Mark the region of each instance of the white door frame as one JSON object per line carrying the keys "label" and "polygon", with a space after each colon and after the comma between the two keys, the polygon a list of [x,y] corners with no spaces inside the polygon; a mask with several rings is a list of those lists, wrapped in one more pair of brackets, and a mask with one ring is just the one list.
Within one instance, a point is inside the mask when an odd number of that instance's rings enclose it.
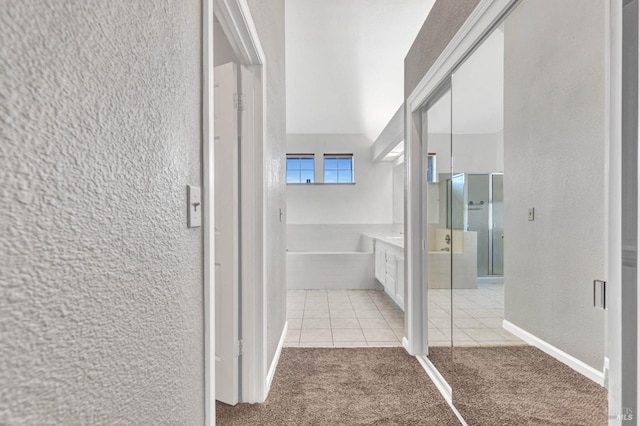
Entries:
{"label": "white door frame", "polygon": [[[428,246],[426,232],[421,223],[423,202],[422,179],[420,108],[436,93],[439,87],[482,39],[519,0],[481,0],[478,5],[439,57],[407,99],[405,106],[406,195],[405,204],[405,230],[407,252],[406,265],[407,299],[406,303],[407,339],[402,342],[409,353],[416,356],[425,365],[429,366],[428,355],[426,316],[427,305],[426,274],[423,268],[426,253],[423,248]],[[621,336],[613,337],[619,334],[621,309],[620,302],[620,209],[621,204],[620,183],[620,155],[621,151],[620,120],[620,96],[621,0],[607,0],[609,17],[607,55],[608,76],[607,87],[607,109],[608,113],[606,151],[609,161],[609,176],[606,182],[609,206],[608,213],[608,242],[606,264],[608,279],[608,307],[610,320],[607,327],[610,369],[609,384],[609,406],[611,410],[620,410],[619,393],[620,385],[619,356]]]}
{"label": "white door frame", "polygon": [[214,42],[213,38],[214,28],[213,0],[202,0],[202,127],[202,149],[203,221],[204,295],[204,361],[205,425],[210,426],[216,426],[215,411],[215,263],[209,259],[214,259],[215,254],[214,231],[213,227],[215,222],[214,185],[213,177],[214,173],[214,81],[213,77],[214,63]]}
{"label": "white door frame", "polygon": [[[240,159],[241,169],[240,219],[241,237],[240,246],[241,330],[242,348],[240,366],[242,376],[240,402],[253,403],[265,401],[267,391],[266,298],[264,274],[264,211],[263,156],[266,124],[266,59],[246,0],[207,0],[212,12],[207,12],[206,32],[213,31],[213,16],[215,15],[235,54],[252,75],[252,87],[241,88],[249,95],[245,97],[243,118],[251,121],[250,126],[242,126],[251,130],[242,135]],[[205,335],[206,363],[215,367],[214,351],[210,342],[215,342],[212,292],[215,287],[211,278],[213,273],[213,227],[205,227],[205,278],[205,288],[211,290],[205,300]],[[213,200],[213,183],[209,177],[213,169],[213,150],[203,151],[204,158],[205,194]],[[206,376],[209,392],[205,392],[207,400],[208,419],[215,419],[215,381]],[[210,223],[215,223],[211,206],[207,218]],[[212,39],[207,53],[211,55],[210,60],[213,64]],[[208,139],[212,144],[213,134],[210,128],[211,134]],[[213,123],[213,117],[208,119]]]}
{"label": "white door frame", "polygon": [[[607,302],[610,313],[607,341],[609,346],[609,415],[623,415],[625,408],[632,408],[635,420],[638,416],[637,410],[640,405],[640,371],[635,379],[635,389],[630,389],[634,382],[623,384],[623,377],[628,378],[630,373],[622,370],[625,365],[635,362],[637,367],[640,358],[633,359],[632,345],[640,345],[640,330],[637,319],[640,315],[640,292],[638,292],[635,307],[636,318],[634,323],[633,315],[624,309],[629,309],[628,305],[623,308],[623,268],[628,266],[634,257],[637,266],[637,255],[639,247],[632,249],[625,247],[623,252],[621,232],[626,232],[622,227],[622,178],[623,172],[622,157],[623,145],[622,134],[623,98],[622,94],[624,90],[622,78],[623,64],[623,1],[609,0],[609,38],[608,42],[609,78],[609,153],[610,187],[609,200],[611,206],[609,220],[609,265],[610,275],[607,284]],[[635,327],[635,341],[627,335],[623,336],[613,330],[633,330]],[[609,418],[609,425],[625,424],[618,419]],[[636,346],[636,357],[640,357],[638,350],[640,346]],[[640,159],[636,158],[636,164],[640,167]],[[635,407],[626,406],[631,402]],[[640,284],[640,274],[636,283]],[[636,20],[640,20],[640,16],[636,16]]]}
{"label": "white door frame", "polygon": [[[266,138],[266,57],[262,49],[246,0],[215,0],[216,16],[229,40],[234,52],[251,73],[253,78],[253,88],[243,87],[245,94],[244,119],[251,120],[252,125],[247,126],[243,123],[243,130],[240,159],[241,167],[241,216],[240,220],[241,236],[240,246],[241,250],[240,270],[241,282],[241,329],[243,345],[240,367],[242,374],[240,402],[249,403],[263,402],[266,397],[266,386],[267,366],[266,292],[264,274],[264,207],[263,155]],[[247,128],[252,129],[249,134]]]}
{"label": "white door frame", "polygon": [[[637,361],[636,368],[638,369],[637,376],[636,403],[636,408],[640,410],[640,368],[637,366],[640,366],[640,313],[637,308],[640,307],[640,291],[638,291],[638,298],[636,307],[637,323],[636,325],[637,329]],[[638,222],[638,242],[637,253],[640,253],[640,217]],[[637,158],[638,169],[640,172],[640,151],[638,160]],[[640,193],[638,199],[638,212],[640,212]],[[640,274],[638,274],[638,287],[640,290]],[[640,189],[640,173],[639,171],[638,182],[638,186]],[[639,79],[638,83],[640,88],[640,71],[637,79]],[[640,144],[640,129],[639,127],[638,140]],[[638,20],[640,23],[640,9],[639,7]],[[640,92],[639,94],[638,105],[640,105]],[[639,112],[638,123],[640,123],[640,110]],[[640,33],[639,35],[639,47],[640,45]],[[639,48],[639,58],[640,56],[640,46]]]}
{"label": "white door frame", "polygon": [[253,87],[241,89],[247,93],[244,104],[243,119],[251,120],[251,125],[247,126],[243,125],[243,130],[251,129],[250,134],[243,134],[240,154],[241,174],[240,180],[241,230],[240,245],[241,337],[243,343],[240,364],[242,379],[240,386],[240,402],[254,403],[264,401],[266,397],[267,358],[266,297],[264,274],[264,203],[263,162],[266,122],[266,58],[246,0],[214,0],[214,13],[234,52],[241,62],[253,74]]}
{"label": "white door frame", "polygon": [[240,322],[239,318],[240,268],[240,195],[239,156],[240,116],[237,106],[237,97],[240,92],[239,67],[236,63],[230,62],[214,66],[214,112],[215,140],[214,145],[215,239],[215,303],[216,341],[215,345],[216,361],[215,373],[216,381],[216,400],[233,406],[239,402],[240,376],[239,359]]}
{"label": "white door frame", "polygon": [[[620,332],[612,332],[622,329],[621,302],[622,260],[621,212],[622,134],[622,92],[622,1],[611,0],[609,4],[608,37],[606,50],[609,64],[608,71],[609,83],[607,87],[608,109],[608,149],[606,153],[610,171],[607,184],[608,190],[609,215],[607,223],[608,240],[607,255],[607,301],[609,312],[607,320],[606,337],[608,346],[606,353],[609,359],[608,384],[608,397],[609,413],[615,413],[619,411],[622,403],[622,376],[621,365],[622,337]],[[621,424],[610,419],[610,424]]]}

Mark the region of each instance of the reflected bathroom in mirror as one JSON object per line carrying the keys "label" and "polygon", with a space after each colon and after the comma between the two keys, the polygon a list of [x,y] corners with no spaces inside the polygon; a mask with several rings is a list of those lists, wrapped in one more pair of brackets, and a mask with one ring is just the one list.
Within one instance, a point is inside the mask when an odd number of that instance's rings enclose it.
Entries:
{"label": "reflected bathroom in mirror", "polygon": [[427,183],[438,183],[437,160],[436,153],[427,153],[427,160],[426,171],[427,169],[426,177]]}
{"label": "reflected bathroom in mirror", "polygon": [[[586,413],[585,406],[606,406],[606,393],[597,388],[610,379],[606,341],[606,312],[593,308],[592,278],[606,275],[606,185],[606,161],[601,156],[607,109],[602,104],[607,82],[602,42],[592,34],[604,34],[602,5],[593,0],[576,14],[577,1],[559,8],[557,3],[522,0],[492,19],[481,32],[466,34],[468,45],[447,54],[441,68],[432,68],[410,96],[407,128],[419,138],[421,152],[410,151],[406,164],[419,164],[415,157],[420,154],[422,179],[408,179],[407,189],[421,214],[408,220],[413,235],[420,231],[423,244],[410,248],[410,261],[422,267],[411,271],[419,278],[411,287],[420,298],[426,292],[419,324],[428,328],[416,337],[426,336],[426,356],[442,381],[442,394],[476,424],[530,424],[519,410],[538,413],[554,408],[543,424],[561,423],[557,402],[571,400],[586,389],[598,398],[575,412]],[[553,365],[557,372],[573,370],[583,376],[583,382],[564,394],[560,389],[569,389],[560,377],[566,373],[550,373]],[[437,183],[427,162],[430,153],[437,153]],[[592,50],[577,49],[574,32],[590,42]],[[585,200],[605,200],[580,215]],[[512,409],[518,394],[537,397],[518,399],[518,410]],[[591,424],[587,421],[575,421],[573,415],[566,417],[568,423]],[[510,401],[499,416],[499,401]]]}

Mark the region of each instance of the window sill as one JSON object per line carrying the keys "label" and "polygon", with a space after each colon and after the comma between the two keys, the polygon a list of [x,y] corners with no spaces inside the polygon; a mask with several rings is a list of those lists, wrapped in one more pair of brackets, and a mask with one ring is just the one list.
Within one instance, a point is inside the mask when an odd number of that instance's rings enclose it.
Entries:
{"label": "window sill", "polygon": [[327,185],[331,185],[344,186],[353,185],[357,184],[355,182],[345,183],[333,183],[317,182],[315,183],[288,183],[285,185],[300,186],[306,186]]}

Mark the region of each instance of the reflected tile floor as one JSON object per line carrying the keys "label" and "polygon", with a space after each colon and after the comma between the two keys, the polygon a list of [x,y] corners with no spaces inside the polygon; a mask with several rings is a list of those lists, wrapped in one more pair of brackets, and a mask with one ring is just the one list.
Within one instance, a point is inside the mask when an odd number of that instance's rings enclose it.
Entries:
{"label": "reflected tile floor", "polygon": [[[287,295],[287,319],[289,326],[284,347],[372,347],[401,346],[401,340],[404,335],[404,312],[381,290],[288,290]],[[453,335],[453,346],[498,346],[527,345],[523,341],[501,327],[504,316],[504,284],[482,284],[476,289],[461,289],[457,290],[429,289],[429,316],[428,333],[430,346],[449,346]],[[454,314],[452,323],[451,317],[452,301]]]}
{"label": "reflected tile floor", "polygon": [[401,346],[401,340],[404,335],[404,312],[381,290],[287,290],[287,320],[289,325],[284,347],[378,347]]}
{"label": "reflected tile floor", "polygon": [[[450,346],[453,331],[453,346],[486,346],[527,345],[522,340],[502,328],[502,322],[504,318],[504,284],[480,283],[477,289],[429,289],[428,297],[429,301],[429,317],[428,332],[431,346]],[[454,314],[452,323],[451,316],[452,306]]]}

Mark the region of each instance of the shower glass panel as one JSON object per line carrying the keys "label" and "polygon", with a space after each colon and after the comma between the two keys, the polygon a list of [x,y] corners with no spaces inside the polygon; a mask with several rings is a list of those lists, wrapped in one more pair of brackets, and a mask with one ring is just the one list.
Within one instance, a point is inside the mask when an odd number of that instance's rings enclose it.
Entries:
{"label": "shower glass panel", "polygon": [[451,229],[461,230],[465,229],[467,220],[464,207],[466,196],[466,185],[465,187],[466,180],[464,174],[460,174],[451,177],[451,187],[450,204],[447,205],[450,218],[448,225]]}
{"label": "shower glass panel", "polygon": [[[499,276],[503,275],[503,238],[502,211],[503,193],[502,188],[503,174],[466,174],[462,173],[453,176],[450,184],[451,188],[447,195],[447,216],[450,220],[447,225],[454,230],[458,230],[469,233],[475,233],[476,243],[477,277]],[[460,234],[456,244],[461,243]]]}
{"label": "shower glass panel", "polygon": [[486,174],[472,174],[468,176],[468,200],[466,204],[466,208],[468,219],[466,231],[476,232],[477,244],[477,276],[485,276],[490,274],[489,253],[490,255],[489,232],[490,201],[490,175]]}
{"label": "shower glass panel", "polygon": [[[452,253],[454,249],[451,228],[451,209],[447,207],[451,204],[452,190],[452,177],[450,172],[451,156],[451,89],[441,92],[422,109],[422,135],[423,181],[423,194],[425,201],[425,217],[423,217],[423,231],[426,237],[427,251],[424,259],[425,265],[428,307],[427,316],[427,340],[429,348],[438,348],[432,352],[438,355],[445,366],[440,370],[446,380],[450,377],[452,352],[451,283]],[[429,158],[435,155],[438,159],[436,165],[437,181],[428,178]]]}

